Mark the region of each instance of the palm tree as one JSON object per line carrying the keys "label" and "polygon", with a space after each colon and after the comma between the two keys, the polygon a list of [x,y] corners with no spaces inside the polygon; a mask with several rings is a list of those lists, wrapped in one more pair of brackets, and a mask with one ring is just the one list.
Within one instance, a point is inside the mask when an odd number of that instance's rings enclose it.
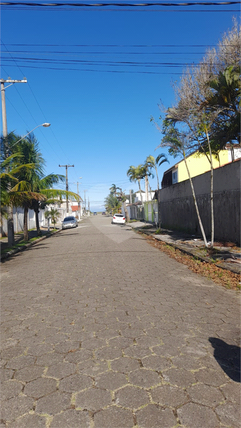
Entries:
{"label": "palm tree", "polygon": [[[1,163],[1,191],[5,187],[6,205],[15,206],[22,206],[24,209],[24,239],[28,241],[28,230],[27,219],[28,209],[34,209],[35,213],[37,233],[40,234],[39,220],[38,215],[41,202],[51,203],[55,202],[57,198],[67,194],[74,199],[79,200],[79,196],[75,193],[51,188],[52,185],[65,180],[64,176],[57,174],[50,174],[44,177],[44,168],[45,162],[38,148],[38,144],[34,134],[30,135],[18,143],[20,137],[12,133],[5,139],[1,137],[1,147],[3,155],[3,160]],[[10,246],[14,245],[11,241]]]}
{"label": "palm tree", "polygon": [[115,195],[116,197],[117,188],[115,184],[112,184],[112,185],[109,190],[110,190],[110,193]]}
{"label": "palm tree", "polygon": [[21,205],[24,209],[24,240],[28,242],[28,226],[27,221],[28,209],[33,206],[33,201],[39,202],[45,200],[46,198],[44,195],[38,192],[38,184],[40,180],[43,176],[43,171],[45,162],[39,150],[37,140],[33,134],[28,136],[15,146],[15,150],[20,154],[20,158],[21,162],[34,164],[34,168],[28,171],[21,171],[18,176],[18,178],[21,184],[17,184],[13,190],[15,191],[14,200],[16,205]]}
{"label": "palm tree", "polygon": [[[19,181],[19,175],[25,174],[30,171],[34,168],[34,164],[19,164],[19,159],[20,155],[19,153],[11,154],[11,155],[4,153],[4,149],[2,150],[3,156],[1,162],[0,168],[1,190],[1,224],[2,222],[2,216],[6,217],[8,220],[8,238],[8,244],[10,248],[14,243],[14,234],[12,213],[13,211],[13,206],[19,203],[19,198],[16,197],[16,191],[19,189],[23,190],[28,184],[24,181]],[[3,149],[3,141],[1,138],[1,144]]]}
{"label": "palm tree", "polygon": [[56,209],[52,208],[51,210],[45,212],[45,217],[48,219],[52,219],[50,220],[54,223],[54,227],[55,229],[55,225],[60,216],[61,216],[60,212]]}
{"label": "palm tree", "polygon": [[121,203],[116,196],[112,193],[110,193],[105,199],[105,207],[107,211],[112,213],[112,215],[118,212],[121,207]]}
{"label": "palm tree", "polygon": [[240,71],[240,67],[229,66],[214,79],[209,83],[212,90],[212,94],[207,99],[205,103],[208,113],[211,111],[219,111],[216,119],[212,125],[210,134],[211,136],[212,151],[217,153],[221,149],[228,143],[233,147],[233,143],[240,143],[240,104],[241,90]]}
{"label": "palm tree", "polygon": [[141,187],[140,180],[144,178],[146,174],[146,171],[144,166],[140,164],[136,167],[132,166],[130,166],[127,172],[127,176],[128,176],[131,182],[138,182],[140,194],[141,200],[142,205],[143,203],[142,192]]}
{"label": "palm tree", "polygon": [[154,168],[156,173],[157,181],[157,188],[159,191],[159,182],[158,171],[157,166],[159,166],[163,163],[165,162],[169,162],[165,155],[163,154],[161,154],[156,157],[158,158],[156,158],[153,156],[149,155],[146,159],[146,160],[145,164],[149,170],[153,169]]}
{"label": "palm tree", "polygon": [[[34,189],[36,192],[41,194],[45,196],[46,200],[44,201],[45,205],[49,203],[53,203],[55,202],[57,197],[64,192],[65,195],[66,191],[63,191],[52,189],[52,186],[60,181],[64,181],[65,179],[66,178],[62,175],[56,174],[49,174],[49,175],[42,178],[39,177],[39,180],[36,180],[34,184]],[[38,236],[41,235],[41,232],[39,224],[39,216],[38,216],[41,206],[41,204],[39,200],[33,199],[30,208],[34,210],[35,214],[36,227]],[[68,194],[72,195],[72,192],[68,192]],[[52,199],[54,198],[55,200]]]}
{"label": "palm tree", "polygon": [[50,174],[44,177],[44,168],[45,162],[38,147],[38,143],[34,135],[30,135],[15,147],[21,154],[21,161],[25,160],[31,162],[34,167],[31,171],[26,171],[18,178],[22,180],[22,186],[16,185],[14,189],[15,193],[15,203],[24,207],[24,239],[28,241],[28,233],[27,216],[29,208],[35,211],[36,228],[39,236],[41,234],[38,215],[41,202],[50,203],[59,202],[58,197],[66,196],[67,195],[79,201],[79,196],[72,192],[68,192],[58,189],[52,189],[52,185],[65,180],[65,176],[58,174]]}

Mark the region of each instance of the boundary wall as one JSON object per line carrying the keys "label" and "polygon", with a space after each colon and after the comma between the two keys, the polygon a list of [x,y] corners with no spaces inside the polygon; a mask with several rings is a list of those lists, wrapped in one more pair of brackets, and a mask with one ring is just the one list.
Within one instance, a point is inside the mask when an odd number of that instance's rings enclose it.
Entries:
{"label": "boundary wall", "polygon": [[[241,159],[214,170],[214,232],[215,240],[228,241],[236,243],[240,246],[240,173]],[[178,230],[190,233],[202,235],[201,233],[195,208],[189,180],[184,181],[159,190],[158,197],[158,209],[159,223],[161,227],[173,230]],[[209,239],[211,232],[210,199],[210,171],[192,178],[200,213],[206,235]]]}

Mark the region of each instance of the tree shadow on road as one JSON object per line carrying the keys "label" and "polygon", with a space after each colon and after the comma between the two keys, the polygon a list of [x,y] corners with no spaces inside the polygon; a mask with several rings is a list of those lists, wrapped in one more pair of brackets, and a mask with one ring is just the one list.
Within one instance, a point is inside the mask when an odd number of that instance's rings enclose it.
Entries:
{"label": "tree shadow on road", "polygon": [[232,380],[236,382],[240,382],[240,347],[233,345],[228,344],[224,341],[218,338],[210,337],[209,341],[214,349],[214,356],[216,360],[223,370]]}

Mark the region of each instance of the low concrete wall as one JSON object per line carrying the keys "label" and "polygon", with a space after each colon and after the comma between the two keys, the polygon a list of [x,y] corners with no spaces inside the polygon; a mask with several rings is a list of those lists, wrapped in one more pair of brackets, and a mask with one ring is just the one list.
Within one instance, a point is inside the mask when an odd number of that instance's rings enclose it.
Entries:
{"label": "low concrete wall", "polygon": [[[239,160],[214,170],[214,196],[215,240],[229,241],[234,242],[240,245],[240,171],[241,161]],[[189,179],[182,182],[160,190],[158,196],[158,205],[159,217],[162,227],[176,230],[180,230],[195,234],[201,234],[193,199]],[[210,200],[210,172],[206,173],[193,178],[193,182],[201,217],[207,237],[210,237],[211,231]]]}

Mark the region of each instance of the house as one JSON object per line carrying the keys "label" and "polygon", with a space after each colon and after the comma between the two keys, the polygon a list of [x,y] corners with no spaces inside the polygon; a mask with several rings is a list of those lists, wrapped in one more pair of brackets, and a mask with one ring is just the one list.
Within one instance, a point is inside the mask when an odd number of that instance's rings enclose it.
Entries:
{"label": "house", "polygon": [[155,191],[148,191],[148,193],[146,196],[146,192],[141,190],[141,192],[140,194],[140,191],[137,191],[135,194],[135,198],[134,202],[137,203],[137,202],[141,202],[141,195],[142,193],[142,201],[144,202],[152,200],[155,194]]}
{"label": "house", "polygon": [[[162,188],[170,186],[174,184],[179,183],[188,179],[188,174],[184,159],[170,168],[164,172],[162,182]],[[196,151],[190,155],[186,158],[191,177],[194,177],[204,173],[210,170],[210,164],[205,154]],[[213,163],[213,168],[215,169],[225,165],[237,159],[241,158],[241,146],[237,145],[234,147],[228,144],[225,149],[220,151],[217,157],[213,155],[212,157]]]}
{"label": "house", "polygon": [[74,200],[68,200],[68,213],[67,210],[67,202],[65,198],[61,198],[61,200],[55,204],[50,205],[49,208],[57,208],[61,215],[60,220],[61,218],[61,222],[67,215],[72,215],[79,219],[83,214],[83,210],[82,206],[83,200],[80,196],[80,200],[79,202]]}

